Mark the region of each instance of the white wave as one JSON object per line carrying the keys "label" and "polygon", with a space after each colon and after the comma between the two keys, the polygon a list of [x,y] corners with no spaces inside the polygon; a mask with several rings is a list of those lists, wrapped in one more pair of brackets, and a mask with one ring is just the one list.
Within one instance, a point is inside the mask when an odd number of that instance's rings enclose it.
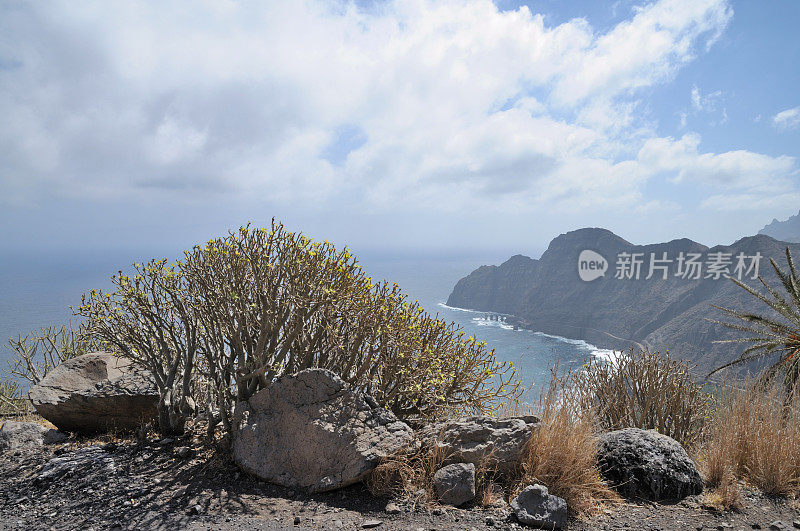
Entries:
{"label": "white wave", "polygon": [[513,325],[508,324],[501,321],[487,319],[479,317],[473,317],[472,320],[477,326],[487,326],[500,328],[505,330],[509,330],[513,331],[514,329]]}
{"label": "white wave", "polygon": [[[589,352],[594,357],[607,362],[612,361],[619,354],[615,351],[610,349],[601,349],[583,340],[567,338],[559,336],[536,331],[530,331],[535,335],[552,339],[561,342],[577,346]],[[477,326],[491,326],[500,328],[511,331],[527,331],[504,322],[495,320],[490,320],[483,317],[473,317],[472,320]],[[510,314],[505,314],[494,312],[490,312],[449,306],[441,301],[438,306],[451,310],[475,314],[505,316],[513,316]]]}

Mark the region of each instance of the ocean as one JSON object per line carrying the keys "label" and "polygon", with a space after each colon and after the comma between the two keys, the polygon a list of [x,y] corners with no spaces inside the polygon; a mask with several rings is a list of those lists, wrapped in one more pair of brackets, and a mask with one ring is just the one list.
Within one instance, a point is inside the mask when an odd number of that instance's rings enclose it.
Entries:
{"label": "ocean", "polygon": [[[500,359],[513,362],[533,397],[549,381],[551,365],[557,363],[562,370],[579,366],[594,356],[604,357],[609,353],[582,341],[561,338],[527,330],[515,330],[494,315],[446,306],[445,302],[455,283],[480,265],[501,263],[508,256],[474,253],[469,255],[448,253],[394,253],[365,251],[356,252],[365,271],[376,280],[384,278],[396,282],[413,298],[419,300],[425,310],[460,325],[467,333],[487,343]],[[99,250],[71,250],[53,251],[17,251],[0,255],[0,369],[5,369],[11,352],[7,346],[8,338],[24,335],[43,326],[57,326],[76,321],[69,308],[80,304],[81,295],[94,288],[108,289],[110,275],[135,261],[144,261],[151,257],[178,256],[174,251],[133,249]]]}

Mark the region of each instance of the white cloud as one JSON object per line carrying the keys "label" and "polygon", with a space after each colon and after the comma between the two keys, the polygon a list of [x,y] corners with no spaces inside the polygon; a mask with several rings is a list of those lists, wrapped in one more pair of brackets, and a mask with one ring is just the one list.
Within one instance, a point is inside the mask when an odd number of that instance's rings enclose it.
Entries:
{"label": "white cloud", "polygon": [[800,125],[800,107],[795,107],[793,108],[787,109],[776,114],[773,118],[773,124],[780,129],[792,129]]}
{"label": "white cloud", "polygon": [[[640,116],[642,89],[664,82],[714,42],[728,25],[733,13],[726,0],[662,0],[648,4],[603,34],[581,18],[553,26],[526,8],[502,12],[489,0],[394,0],[366,13],[350,3],[320,1],[245,3],[36,3],[0,8],[0,57],[20,66],[0,71],[0,111],[8,125],[0,130],[0,157],[4,162],[2,187],[17,195],[52,188],[63,194],[111,196],[169,194],[180,196],[225,193],[249,198],[304,203],[340,200],[378,210],[410,205],[420,208],[530,209],[543,204],[610,206],[672,204],[643,194],[644,184],[655,175],[667,173],[678,183],[695,180],[726,185],[747,180],[776,182],[793,168],[794,160],[743,151],[699,154],[699,137],[658,138],[652,125]],[[355,128],[364,139],[336,165],[326,159],[343,127]],[[697,89],[697,109],[715,102]]]}

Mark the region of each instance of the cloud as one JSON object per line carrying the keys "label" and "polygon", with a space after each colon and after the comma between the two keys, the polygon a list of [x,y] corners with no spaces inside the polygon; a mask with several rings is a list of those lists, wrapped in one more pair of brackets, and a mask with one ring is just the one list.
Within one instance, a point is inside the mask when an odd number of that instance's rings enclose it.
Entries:
{"label": "cloud", "polygon": [[[583,18],[552,25],[526,7],[502,12],[489,0],[396,0],[365,10],[352,3],[321,1],[250,3],[65,2],[17,4],[0,6],[0,65],[15,65],[0,71],[0,111],[7,125],[0,132],[1,185],[6,197],[36,196],[46,190],[66,196],[95,197],[243,198],[292,204],[344,204],[374,211],[408,208],[427,209],[529,210],[541,205],[598,208],[668,204],[643,192],[648,180],[665,173],[677,183],[695,180],[723,185],[747,180],[776,182],[793,169],[793,159],[740,151],[717,154],[698,152],[699,137],[662,138],[640,112],[646,88],[669,81],[678,70],[714,44],[730,22],[733,13],[726,0],[662,0],[648,4],[606,32],[598,32]],[[697,109],[714,104],[697,89]]]}
{"label": "cloud", "polygon": [[800,123],[800,107],[796,107],[787,109],[776,114],[773,118],[773,123],[777,128],[785,130],[796,128]]}

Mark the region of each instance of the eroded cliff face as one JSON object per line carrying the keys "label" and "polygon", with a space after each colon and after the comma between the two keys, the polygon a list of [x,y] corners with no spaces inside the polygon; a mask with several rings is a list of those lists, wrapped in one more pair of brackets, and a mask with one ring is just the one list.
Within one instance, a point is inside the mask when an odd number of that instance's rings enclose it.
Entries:
{"label": "eroded cliff face", "polygon": [[[764,312],[769,309],[725,277],[725,272],[753,286],[760,285],[753,277],[752,261],[760,254],[759,273],[774,286],[778,280],[768,261],[772,258],[786,268],[785,249],[788,245],[794,255],[800,257],[800,244],[788,244],[763,235],[744,238],[729,246],[707,247],[687,239],[648,245],[634,245],[605,229],[587,228],[563,234],[554,239],[539,260],[517,255],[499,266],[482,266],[458,282],[448,300],[448,305],[484,311],[513,314],[524,327],[569,338],[583,339],[601,347],[623,349],[639,345],[662,351],[669,350],[672,355],[691,361],[699,373],[708,371],[739,356],[744,347],[717,342],[737,337],[735,332],[709,320],[724,317],[713,305]],[[580,253],[590,249],[608,261],[604,275],[591,281],[583,281],[578,274]],[[630,261],[641,260],[638,279],[632,269],[619,265],[626,257]],[[688,257],[698,255],[694,263],[700,263],[700,277],[693,271],[688,275]],[[650,276],[651,257],[655,268]],[[738,270],[740,255],[744,261]]]}

